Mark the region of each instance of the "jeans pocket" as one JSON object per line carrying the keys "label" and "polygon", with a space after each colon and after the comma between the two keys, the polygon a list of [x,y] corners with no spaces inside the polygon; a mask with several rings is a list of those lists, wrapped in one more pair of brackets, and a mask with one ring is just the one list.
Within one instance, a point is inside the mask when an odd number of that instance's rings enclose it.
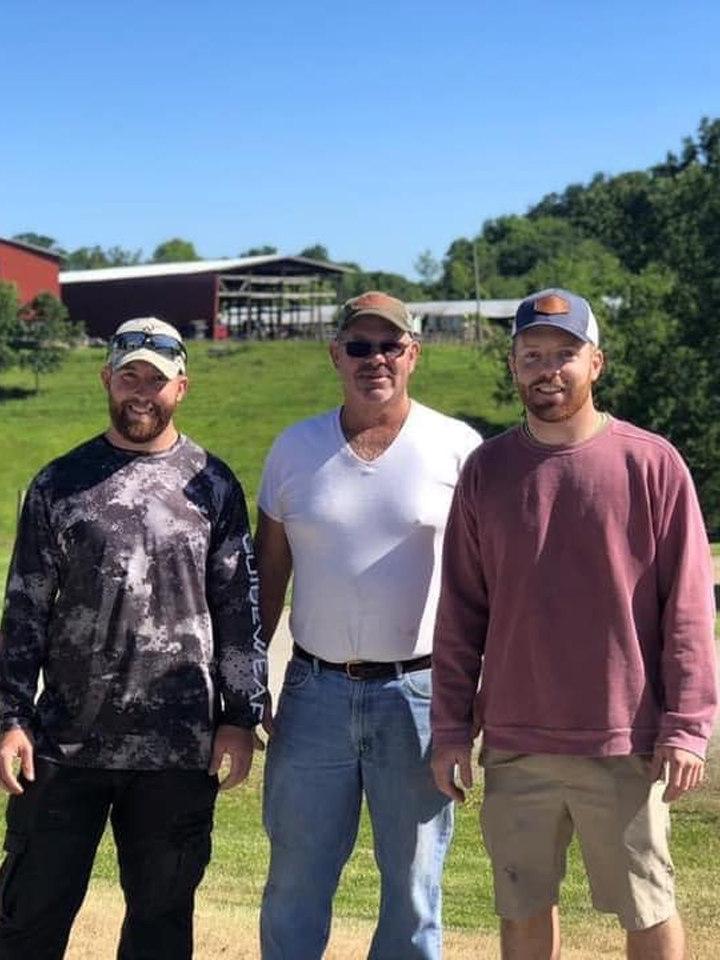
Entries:
{"label": "jeans pocket", "polygon": [[287,665],[283,683],[284,687],[290,689],[297,689],[303,686],[308,680],[312,673],[312,664],[294,657],[289,661]]}
{"label": "jeans pocket", "polygon": [[430,701],[432,692],[431,673],[431,668],[407,672],[403,674],[403,684],[405,688],[410,694],[423,700]]}

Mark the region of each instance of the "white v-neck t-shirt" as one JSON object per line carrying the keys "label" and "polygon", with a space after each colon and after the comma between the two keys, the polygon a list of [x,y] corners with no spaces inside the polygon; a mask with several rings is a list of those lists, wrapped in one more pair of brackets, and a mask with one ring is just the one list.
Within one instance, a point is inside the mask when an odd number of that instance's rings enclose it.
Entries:
{"label": "white v-neck t-shirt", "polygon": [[294,581],[290,626],[293,639],[308,652],[330,661],[362,660],[395,661],[429,654],[439,591],[443,535],[453,493],[464,459],[481,441],[479,434],[463,423],[413,401],[406,421],[389,447],[374,461],[361,460],[341,432],[340,407],[290,426],[276,439],[265,464],[258,501],[262,510],[272,519],[283,524],[293,557]]}

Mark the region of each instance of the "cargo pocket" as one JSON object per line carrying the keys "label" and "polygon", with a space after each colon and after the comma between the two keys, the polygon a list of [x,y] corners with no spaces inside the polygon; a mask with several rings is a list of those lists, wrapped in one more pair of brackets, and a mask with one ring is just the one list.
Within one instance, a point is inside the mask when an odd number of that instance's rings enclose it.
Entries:
{"label": "cargo pocket", "polygon": [[13,907],[16,902],[17,898],[13,896],[13,881],[16,876],[19,864],[27,846],[28,839],[26,834],[8,829],[4,842],[5,858],[0,869],[0,922],[11,920],[13,915]]}
{"label": "cargo pocket", "polygon": [[149,841],[127,845],[117,836],[121,883],[134,915],[146,921],[150,921],[191,902],[193,893],[202,879],[211,855],[211,841],[214,802],[217,789],[217,779],[209,777],[203,771],[203,787],[207,794],[207,805],[180,813],[168,824],[163,832]]}

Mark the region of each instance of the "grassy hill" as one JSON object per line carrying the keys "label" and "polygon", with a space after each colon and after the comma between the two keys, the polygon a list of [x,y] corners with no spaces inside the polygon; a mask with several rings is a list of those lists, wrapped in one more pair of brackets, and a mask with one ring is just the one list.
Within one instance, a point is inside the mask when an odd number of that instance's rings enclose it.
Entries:
{"label": "grassy hill", "polygon": [[[191,391],[177,421],[182,429],[229,462],[244,483],[252,513],[264,458],[274,437],[286,425],[338,403],[337,379],[322,343],[233,344],[224,352],[205,344],[190,344]],[[30,375],[15,371],[0,382],[0,574],[2,582],[15,526],[18,493],[45,462],[106,427],[106,401],[98,376],[104,354],[88,348],[71,354],[63,371],[43,379],[39,395],[32,395]],[[260,774],[263,762],[260,758],[248,785],[221,798],[218,809],[213,862],[203,888],[202,913],[216,907],[229,916],[227,938],[237,948],[236,909],[245,911],[254,932],[259,898],[267,866],[267,844],[260,827]],[[697,795],[676,805],[674,847],[680,878],[680,902],[694,940],[697,960],[714,958],[718,934],[717,895],[713,877],[720,850],[720,796],[714,775],[711,784]],[[430,345],[425,348],[412,385],[416,399],[470,422],[489,435],[517,418],[518,407],[498,407],[491,398],[498,363],[471,346]],[[456,836],[445,876],[446,920],[450,927],[483,932],[495,938],[489,865],[479,842],[476,814],[480,796],[478,788],[467,805],[458,811]],[[368,820],[364,817],[358,847],[346,871],[336,905],[340,918],[367,921],[377,911],[377,885]],[[573,846],[562,903],[570,936],[592,945],[604,937],[619,949],[621,937],[613,921],[592,914],[577,845]],[[109,891],[117,896],[114,854],[106,836],[95,870],[91,897],[103,928],[107,926],[103,895]],[[99,951],[95,940],[89,937],[87,951],[72,956],[110,957],[111,946]],[[585,952],[582,957],[610,955],[598,946]],[[470,947],[453,956],[480,956]]]}
{"label": "grassy hill", "polygon": [[[277,342],[273,343],[231,344],[226,348],[199,342],[190,344],[191,390],[177,417],[181,429],[228,462],[244,483],[252,516],[263,462],[275,435],[288,424],[339,403],[337,377],[327,355],[326,343]],[[107,422],[105,395],[98,375],[105,358],[101,350],[88,348],[73,351],[62,371],[43,378],[39,394],[31,394],[32,382],[29,372],[12,371],[0,380],[0,414],[3,426],[0,436],[0,573],[4,585],[4,568],[14,535],[18,496],[41,465],[103,429]],[[413,381],[414,397],[445,412],[466,419],[487,434],[497,430],[516,417],[516,408],[498,408],[491,398],[497,370],[496,362],[474,346],[426,345]]]}

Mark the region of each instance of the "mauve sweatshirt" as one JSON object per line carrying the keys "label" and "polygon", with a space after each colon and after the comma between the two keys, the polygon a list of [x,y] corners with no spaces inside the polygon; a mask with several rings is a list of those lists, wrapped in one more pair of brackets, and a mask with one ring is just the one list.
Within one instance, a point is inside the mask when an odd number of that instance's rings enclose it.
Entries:
{"label": "mauve sweatshirt", "polygon": [[432,722],[434,744],[467,747],[479,725],[487,747],[522,752],[597,756],[651,753],[656,744],[678,746],[704,757],[717,703],[712,565],[704,524],[689,471],[675,449],[665,439],[621,421],[613,420],[588,441],[566,446],[546,446],[533,441],[518,426],[486,442],[469,456],[455,492],[445,538],[442,587],[434,637]]}

